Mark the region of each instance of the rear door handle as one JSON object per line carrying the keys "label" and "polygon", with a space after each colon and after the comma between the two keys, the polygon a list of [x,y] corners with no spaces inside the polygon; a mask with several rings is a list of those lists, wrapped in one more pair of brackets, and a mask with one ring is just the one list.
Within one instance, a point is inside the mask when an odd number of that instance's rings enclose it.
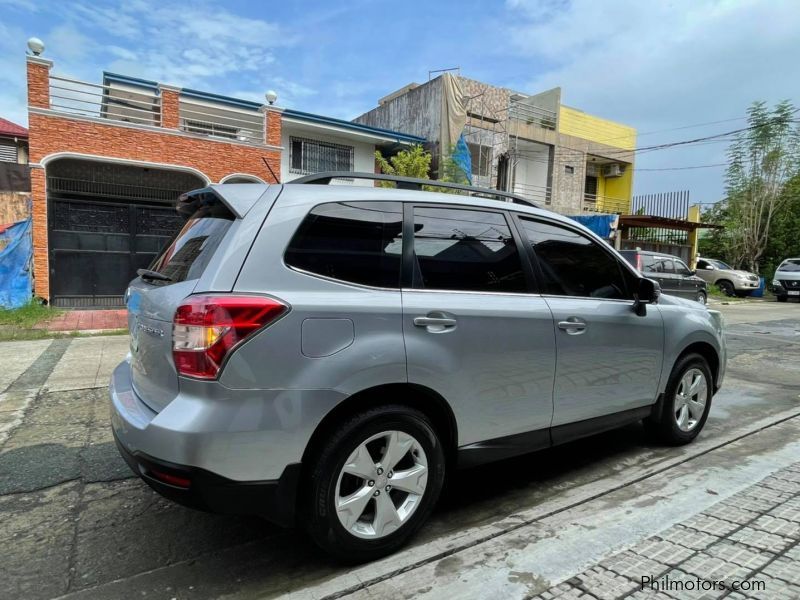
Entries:
{"label": "rear door handle", "polygon": [[430,333],[438,333],[454,329],[457,324],[457,320],[453,317],[447,316],[440,312],[434,312],[429,314],[426,316],[418,316],[413,319],[413,324],[418,327],[425,327]]}
{"label": "rear door handle", "polygon": [[558,328],[565,331],[568,335],[577,335],[583,333],[587,327],[587,323],[584,321],[575,317],[569,317],[568,319],[558,322]]}

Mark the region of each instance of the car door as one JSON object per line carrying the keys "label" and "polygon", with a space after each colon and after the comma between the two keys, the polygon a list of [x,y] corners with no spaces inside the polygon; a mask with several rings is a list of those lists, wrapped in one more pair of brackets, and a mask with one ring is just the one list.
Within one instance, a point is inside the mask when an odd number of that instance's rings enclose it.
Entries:
{"label": "car door", "polygon": [[647,306],[646,316],[638,316],[632,308],[633,300],[632,290],[639,278],[605,244],[574,228],[559,223],[518,216],[520,228],[532,252],[541,279],[540,284],[544,297],[552,311],[556,325],[557,364],[554,385],[554,427],[642,407],[654,403],[656,399],[663,357],[664,332],[662,318],[657,305]]}
{"label": "car door", "polygon": [[446,399],[455,413],[460,446],[530,432],[539,432],[516,441],[531,447],[548,445],[553,408],[552,395],[555,366],[555,338],[552,314],[546,302],[535,290],[529,261],[504,212],[447,205],[407,205],[404,238],[413,242],[404,246],[404,266],[408,264],[402,291],[404,337],[406,346],[409,382],[430,388]]}
{"label": "car door", "polygon": [[695,300],[697,297],[697,293],[701,286],[700,284],[702,280],[694,275],[687,265],[676,257],[673,262],[679,285],[679,295],[686,298]]}
{"label": "car door", "polygon": [[653,270],[656,275],[656,278],[659,282],[664,293],[677,296],[681,295],[680,277],[676,275],[673,258],[664,256],[653,256]]}

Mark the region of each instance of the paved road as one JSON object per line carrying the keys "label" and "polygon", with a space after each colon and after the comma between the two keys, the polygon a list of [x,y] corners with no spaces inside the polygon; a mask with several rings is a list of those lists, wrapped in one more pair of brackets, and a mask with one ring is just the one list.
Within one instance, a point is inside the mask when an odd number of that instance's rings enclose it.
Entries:
{"label": "paved road", "polygon": [[721,307],[729,324],[730,362],[725,386],[715,399],[708,425],[696,444],[676,450],[652,444],[637,425],[543,452],[455,475],[432,522],[409,549],[387,559],[353,570],[333,563],[296,532],[281,530],[256,519],[213,516],[185,509],[161,499],[130,474],[114,449],[108,428],[104,385],[111,369],[126,352],[127,337],[0,343],[0,498],[0,542],[3,552],[0,598],[94,598],[146,596],[152,598],[278,597],[400,596],[527,597],[572,579],[590,566],[702,512],[796,461],[800,451],[800,307],[796,304],[748,303]]}

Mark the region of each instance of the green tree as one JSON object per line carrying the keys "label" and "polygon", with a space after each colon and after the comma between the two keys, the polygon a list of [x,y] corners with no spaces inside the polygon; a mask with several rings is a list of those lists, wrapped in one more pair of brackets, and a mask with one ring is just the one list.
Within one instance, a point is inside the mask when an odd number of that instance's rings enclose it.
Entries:
{"label": "green tree", "polygon": [[[430,179],[430,169],[433,156],[420,145],[415,145],[410,148],[402,150],[387,160],[379,151],[375,151],[375,157],[381,172],[385,174],[423,179]],[[465,175],[452,158],[452,153],[442,157],[440,170],[441,174],[440,181],[468,184],[469,182]],[[422,188],[427,191],[433,191],[445,193],[459,193],[458,191],[434,185],[427,185]],[[394,182],[382,181],[377,184],[381,187],[395,187]]]}
{"label": "green tree", "polygon": [[737,135],[729,150],[729,165],[726,176],[727,207],[728,213],[727,230],[724,237],[728,259],[737,266],[743,266],[754,272],[759,272],[759,266],[770,239],[773,222],[782,215],[791,197],[784,191],[791,178],[800,172],[800,128],[795,117],[797,110],[789,101],[782,101],[770,110],[764,102],[754,102],[748,110],[748,128]]}
{"label": "green tree", "polygon": [[[402,150],[388,159],[384,158],[380,151],[375,151],[375,157],[382,173],[391,175],[402,176],[424,179],[430,179],[429,173],[432,158],[430,153],[425,151],[421,145],[415,145],[410,148]],[[395,187],[392,182],[382,181],[378,183],[382,187]]]}

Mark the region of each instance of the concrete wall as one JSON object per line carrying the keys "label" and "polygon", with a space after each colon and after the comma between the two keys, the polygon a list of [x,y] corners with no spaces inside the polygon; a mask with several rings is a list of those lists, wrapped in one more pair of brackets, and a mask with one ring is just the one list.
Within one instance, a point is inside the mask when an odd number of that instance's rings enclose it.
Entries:
{"label": "concrete wall", "polygon": [[370,126],[377,127],[424,137],[433,144],[438,144],[440,132],[442,97],[442,83],[440,78],[436,78],[386,102],[382,105],[356,118],[354,122]]}

